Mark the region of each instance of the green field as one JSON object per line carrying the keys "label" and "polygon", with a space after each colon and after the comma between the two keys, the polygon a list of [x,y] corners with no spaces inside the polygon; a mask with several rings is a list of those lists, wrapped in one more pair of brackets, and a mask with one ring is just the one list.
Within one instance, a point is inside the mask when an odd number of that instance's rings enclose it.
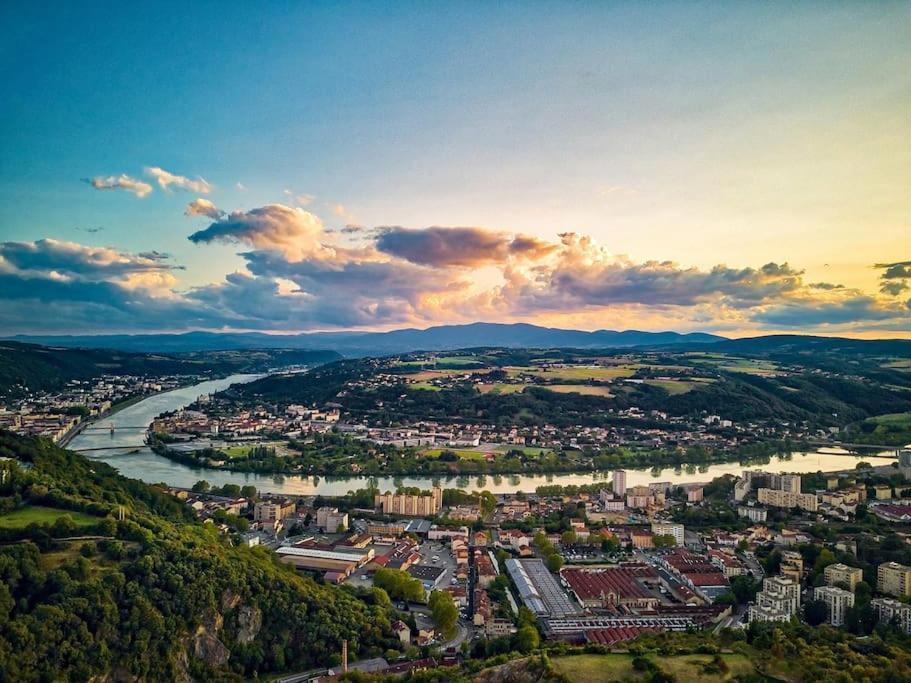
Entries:
{"label": "green field", "polygon": [[885,414],[869,418],[865,421],[894,428],[911,428],[911,413],[893,413],[889,414]]}
{"label": "green field", "polygon": [[418,382],[408,386],[409,388],[417,390],[436,391],[441,391],[441,387],[431,384],[428,382]]}
{"label": "green field", "polygon": [[443,451],[450,451],[456,454],[460,459],[467,460],[480,460],[484,459],[484,452],[475,450],[450,448],[431,448],[423,451],[422,454],[427,457],[438,458]]}
{"label": "green field", "polygon": [[77,526],[87,526],[97,523],[100,518],[77,512],[41,506],[26,506],[0,516],[0,528],[7,529],[18,529],[23,528],[33,523],[40,525],[51,525],[58,519],[68,515]]}
{"label": "green field", "polygon": [[609,387],[604,386],[584,385],[539,385],[540,388],[559,393],[577,393],[583,395],[590,395],[606,397],[611,397],[612,395]]}
{"label": "green field", "polygon": [[[469,367],[471,366],[482,367],[485,361],[485,357],[467,356],[444,356],[435,358],[436,365],[464,366]],[[434,359],[426,359],[424,360],[415,360],[401,361],[395,364],[402,367],[411,367],[434,366]]]}
{"label": "green field", "polygon": [[535,457],[551,453],[553,449],[539,447],[511,445],[497,446],[497,452],[506,453],[510,451],[520,451],[529,456],[535,456]]}
{"label": "green field", "polygon": [[766,360],[734,357],[721,354],[697,353],[690,356],[695,363],[714,366],[718,370],[763,376],[771,376],[780,371],[780,367],[773,362]]}
{"label": "green field", "polygon": [[648,379],[643,382],[648,385],[659,387],[667,391],[671,395],[676,395],[683,394],[698,388],[700,384],[704,384],[706,382],[699,382],[688,380],[668,380]]}
{"label": "green field", "polygon": [[492,383],[487,383],[483,384],[479,384],[478,388],[481,393],[506,394],[519,393],[523,392],[528,385],[522,384]]}
{"label": "green field", "polygon": [[[608,654],[606,655],[583,655],[555,657],[551,660],[555,670],[573,681],[584,681],[588,683],[604,683],[625,680],[637,681],[647,680],[648,674],[635,669],[632,664],[633,656],[626,654]],[[755,668],[745,656],[737,654],[726,654],[721,656],[729,670],[727,673],[705,673],[704,666],[712,661],[712,656],[703,654],[664,656],[648,655],[648,659],[655,663],[663,672],[670,675],[679,683],[720,683],[754,672]]]}
{"label": "green field", "polygon": [[510,376],[529,375],[554,380],[572,380],[576,381],[593,380],[606,380],[629,377],[635,374],[638,366],[632,365],[623,365],[619,366],[573,366],[554,368],[526,367],[511,367],[506,369]]}
{"label": "green field", "polygon": [[252,450],[259,447],[273,448],[279,456],[287,455],[288,452],[284,442],[274,442],[258,442],[220,448],[219,451],[227,457],[231,459],[248,457]]}

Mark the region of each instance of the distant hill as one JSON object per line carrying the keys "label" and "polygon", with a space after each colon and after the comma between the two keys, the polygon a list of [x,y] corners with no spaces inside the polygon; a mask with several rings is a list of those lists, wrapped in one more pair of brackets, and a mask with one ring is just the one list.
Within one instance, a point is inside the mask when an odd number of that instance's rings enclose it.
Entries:
{"label": "distant hill", "polygon": [[319,349],[329,348],[347,356],[395,354],[421,350],[429,351],[488,346],[516,348],[617,348],[683,344],[701,344],[722,341],[724,337],[702,333],[653,332],[600,330],[592,332],[543,327],[527,324],[474,323],[465,325],[451,325],[432,327],[424,330],[404,329],[385,332],[323,332],[292,335],[277,335],[258,333],[228,333],[194,332],[182,334],[110,335],[86,336],[16,336],[14,340],[65,347],[107,348],[125,351],[174,353],[196,351],[258,348]]}
{"label": "distant hill", "polygon": [[18,395],[25,391],[48,390],[61,386],[70,380],[82,380],[103,375],[183,375],[222,374],[246,371],[260,371],[275,367],[324,363],[339,359],[340,355],[332,351],[292,349],[275,349],[239,351],[210,351],[168,355],[159,353],[136,353],[105,349],[51,347],[10,341],[0,341],[0,395]]}
{"label": "distant hill", "polygon": [[[769,335],[765,336],[735,339],[721,339],[710,345],[713,352],[755,354],[826,353],[876,355],[890,355],[907,356],[911,355],[911,340],[899,339],[866,340],[835,337],[801,335]],[[696,350],[705,350],[704,346],[693,344],[662,345],[673,351]]]}

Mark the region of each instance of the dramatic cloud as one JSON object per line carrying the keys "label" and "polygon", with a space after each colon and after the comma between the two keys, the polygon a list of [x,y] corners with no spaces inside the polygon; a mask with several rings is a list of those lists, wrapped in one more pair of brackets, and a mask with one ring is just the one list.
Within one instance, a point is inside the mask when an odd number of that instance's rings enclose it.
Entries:
{"label": "dramatic cloud", "polygon": [[[911,301],[898,298],[908,284],[911,262],[876,264],[884,291],[872,293],[830,282],[804,282],[804,272],[785,263],[738,267],[721,264],[706,268],[687,267],[671,261],[637,261],[610,252],[585,235],[564,232],[555,242],[479,228],[452,227],[327,230],[318,217],[301,208],[274,204],[226,214],[201,197],[188,204],[186,213],[215,219],[188,239],[199,245],[215,242],[243,245],[243,268],[207,285],[180,288],[170,256],[154,249],[135,253],[53,240],[0,243],[0,324],[19,322],[7,329],[167,329],[210,328],[295,330],[468,322],[476,320],[529,321],[587,327],[604,326],[749,331],[794,329],[804,331],[904,330],[911,326]],[[41,322],[35,323],[27,311],[42,310]]]}
{"label": "dramatic cloud", "polygon": [[208,227],[189,236],[189,240],[195,243],[221,242],[228,243],[244,243],[258,249],[280,251],[289,258],[297,260],[313,257],[331,257],[334,251],[323,245],[322,240],[326,237],[323,224],[318,217],[300,208],[273,204],[247,211],[232,212],[213,223]]}
{"label": "dramatic cloud", "polygon": [[173,174],[159,167],[146,167],[144,170],[145,174],[154,178],[161,189],[170,192],[172,186],[177,189],[204,194],[210,193],[213,188],[205,179],[199,178],[195,180],[179,175]]}
{"label": "dramatic cloud", "polygon": [[120,176],[94,177],[90,179],[85,179],[85,182],[89,184],[94,188],[100,190],[112,190],[119,189],[131,192],[140,198],[147,196],[153,189],[151,185],[143,181],[131,177],[125,174],[118,175]]}
{"label": "dramatic cloud", "polygon": [[206,216],[215,219],[221,219],[225,214],[212,202],[204,198],[198,198],[187,204],[185,215],[190,216]]}
{"label": "dramatic cloud", "polygon": [[911,285],[905,281],[911,279],[911,261],[901,261],[903,262],[885,263],[874,264],[874,268],[883,270],[880,276],[881,282],[880,291],[888,296],[898,296],[911,289]]}
{"label": "dramatic cloud", "polygon": [[476,227],[431,227],[421,230],[398,227],[380,227],[376,243],[379,250],[414,263],[444,267],[449,266],[475,267],[490,264],[502,263],[511,257],[538,259],[556,250],[558,246],[527,236],[513,236]]}

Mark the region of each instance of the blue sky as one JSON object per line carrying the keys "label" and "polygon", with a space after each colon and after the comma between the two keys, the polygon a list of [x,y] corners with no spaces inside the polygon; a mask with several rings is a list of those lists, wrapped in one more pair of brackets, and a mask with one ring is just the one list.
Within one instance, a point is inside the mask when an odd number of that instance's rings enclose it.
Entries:
{"label": "blue sky", "polygon": [[[151,282],[55,269],[5,257],[8,278],[56,278],[80,285],[106,283],[149,297],[156,315],[118,303],[117,328],[215,326],[284,330],[419,325],[480,319],[525,320],[566,326],[707,329],[737,334],[780,330],[882,335],[908,332],[906,278],[883,279],[884,267],[911,259],[911,52],[911,7],[905,3],[321,3],[205,3],[42,7],[13,1],[0,9],[0,240],[59,255],[43,238],[130,255],[153,251],[171,254],[166,278]],[[422,283],[431,264],[377,250],[375,242],[382,228],[472,227],[489,233],[530,236],[555,246],[532,259],[505,250],[503,260],[450,264],[435,256],[432,267],[442,284],[408,292],[376,273],[397,268]],[[280,205],[301,213],[273,212],[287,236],[361,250],[343,254],[291,248],[262,226],[195,242],[187,240],[214,220],[184,215],[186,204],[202,195],[227,214]],[[767,263],[788,264],[791,271],[767,296],[737,297],[710,276],[721,265],[759,289],[768,287],[761,270]],[[100,300],[82,301],[58,284],[69,314],[59,324],[104,332],[111,324]],[[203,194],[160,187],[144,170],[152,166],[215,186]],[[124,175],[154,186],[146,196],[94,189],[83,180]],[[237,296],[249,300],[249,287],[283,315],[251,316],[238,310]],[[21,319],[28,302],[9,296],[4,324],[26,332],[37,328]],[[698,297],[656,293],[653,280],[685,287],[698,280]],[[250,251],[282,254],[288,263],[268,265]],[[334,300],[333,291],[356,281],[365,287]],[[242,275],[244,293],[233,293],[225,275]],[[348,223],[366,228],[344,236],[334,232]],[[327,289],[326,283],[339,271],[351,277]],[[439,241],[463,239],[466,233],[438,234]],[[310,215],[326,234],[310,235]],[[557,235],[570,232],[587,238],[568,242]]]}

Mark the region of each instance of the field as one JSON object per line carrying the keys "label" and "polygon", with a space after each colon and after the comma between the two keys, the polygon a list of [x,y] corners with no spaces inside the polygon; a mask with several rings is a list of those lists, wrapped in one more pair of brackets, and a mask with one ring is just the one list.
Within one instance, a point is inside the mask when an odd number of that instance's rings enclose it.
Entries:
{"label": "field", "polygon": [[83,513],[40,506],[27,506],[0,516],[0,528],[9,529],[16,529],[23,528],[33,523],[40,525],[51,525],[58,519],[64,516],[69,516],[77,526],[88,526],[96,523],[101,519]]}
{"label": "field", "polygon": [[552,452],[552,449],[548,448],[535,447],[531,446],[506,445],[497,447],[497,451],[504,453],[514,450],[522,451],[526,456],[535,456],[535,457],[550,453]]}
{"label": "field", "polygon": [[251,451],[258,447],[274,448],[277,455],[281,456],[289,454],[284,442],[258,442],[226,447],[218,450],[223,453],[230,459],[239,458],[244,458],[248,457]]}
{"label": "field", "polygon": [[779,366],[770,361],[758,359],[743,358],[718,354],[704,353],[706,354],[697,353],[690,356],[695,363],[711,365],[719,370],[764,376],[771,376],[777,374],[780,370]]}
{"label": "field", "polygon": [[[583,681],[594,683],[625,680],[638,681],[648,680],[648,673],[634,669],[632,655],[624,654],[609,654],[605,655],[583,655],[560,657],[554,657],[551,662],[557,672],[574,681]],[[705,673],[704,666],[712,661],[712,656],[701,654],[658,657],[652,654],[647,657],[662,671],[672,676],[679,683],[719,683],[752,673],[756,670],[744,655],[730,654],[721,655],[730,670],[726,673]]]}
{"label": "field", "polygon": [[670,395],[676,395],[683,394],[698,388],[700,384],[705,383],[704,381],[682,380],[669,380],[649,379],[644,381],[645,384],[662,388],[667,391]]}
{"label": "field", "polygon": [[891,413],[868,418],[867,422],[894,428],[911,429],[911,413]]}
{"label": "field", "polygon": [[438,458],[443,451],[450,451],[456,454],[461,460],[480,460],[484,459],[485,453],[481,451],[468,449],[444,448],[431,448],[423,451],[422,454],[427,457]]}
{"label": "field", "polygon": [[883,367],[895,370],[906,372],[911,372],[911,359],[896,359],[883,364]]}
{"label": "field", "polygon": [[490,368],[472,368],[465,370],[424,370],[417,372],[400,375],[404,378],[419,382],[425,382],[437,379],[445,379],[454,376],[463,375],[469,370],[474,373],[481,374],[492,371]]}
{"label": "field", "polygon": [[590,395],[606,397],[611,397],[612,395],[609,387],[605,386],[579,385],[537,385],[540,388],[559,393],[577,393],[583,395]]}
{"label": "field", "polygon": [[[483,366],[486,358],[479,356],[443,356],[435,359],[437,365],[464,366],[467,368]],[[434,360],[410,360],[406,361],[401,361],[396,364],[402,367],[416,367],[431,366],[434,364]]]}
{"label": "field", "polygon": [[516,393],[521,393],[528,385],[522,384],[490,383],[491,384],[482,384],[478,385],[478,388],[481,393],[507,394]]}
{"label": "field", "polygon": [[441,387],[431,384],[428,382],[418,382],[409,386],[411,389],[431,391],[441,391]]}
{"label": "field", "polygon": [[575,381],[596,380],[608,380],[629,377],[635,374],[638,366],[632,365],[621,365],[619,366],[576,366],[552,368],[530,367],[511,367],[506,369],[510,376],[529,375],[551,380],[571,380]]}

